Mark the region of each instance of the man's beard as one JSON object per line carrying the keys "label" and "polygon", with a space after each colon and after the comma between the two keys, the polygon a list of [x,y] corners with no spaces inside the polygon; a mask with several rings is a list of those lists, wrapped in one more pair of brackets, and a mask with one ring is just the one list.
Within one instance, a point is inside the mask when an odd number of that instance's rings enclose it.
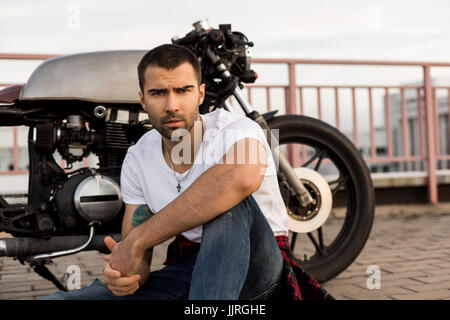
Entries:
{"label": "man's beard", "polygon": [[[157,121],[151,121],[154,128],[164,137],[170,140],[178,140],[179,137],[182,137],[188,133],[192,128],[199,115],[199,111],[194,111],[191,115],[185,116],[179,114],[175,114],[171,113],[165,116]],[[182,125],[175,128],[168,128],[166,122],[173,118],[182,121]],[[171,138],[176,137],[173,139]]]}

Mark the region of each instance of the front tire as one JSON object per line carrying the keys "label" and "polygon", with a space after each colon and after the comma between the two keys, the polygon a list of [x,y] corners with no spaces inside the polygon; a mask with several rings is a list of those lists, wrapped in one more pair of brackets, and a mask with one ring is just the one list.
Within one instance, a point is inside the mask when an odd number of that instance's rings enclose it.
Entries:
{"label": "front tire", "polygon": [[[320,173],[327,181],[332,194],[332,202],[333,206],[327,220],[315,230],[306,233],[290,232],[291,248],[299,264],[319,282],[324,282],[333,278],[347,268],[357,257],[362,250],[369,236],[373,222],[374,216],[375,196],[371,176],[364,159],[349,139],[335,128],[322,121],[310,117],[295,115],[285,115],[269,119],[267,123],[270,129],[279,129],[279,143],[282,151],[286,151],[288,147],[295,151],[297,156],[304,155],[298,164],[301,167],[312,169]],[[307,214],[315,210],[306,210],[302,208],[288,186],[281,182],[283,174],[279,174],[280,189],[290,216],[298,220],[315,218]],[[319,198],[315,205],[320,206],[320,192],[310,189],[313,196]]]}

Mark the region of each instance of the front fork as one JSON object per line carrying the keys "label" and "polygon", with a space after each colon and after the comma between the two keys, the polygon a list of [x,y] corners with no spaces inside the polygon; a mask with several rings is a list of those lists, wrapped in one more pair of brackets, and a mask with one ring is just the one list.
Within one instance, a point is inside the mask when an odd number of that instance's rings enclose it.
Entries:
{"label": "front fork", "polygon": [[[289,162],[279,147],[278,141],[274,138],[268,125],[264,117],[259,112],[254,110],[242,95],[236,88],[234,91],[233,95],[241,106],[247,116],[259,124],[267,133],[267,139],[271,149],[273,157],[279,161],[279,169],[286,179],[287,182],[295,194],[301,206],[305,208],[312,203],[314,200],[308,190],[297,176]],[[224,108],[229,111],[233,111],[229,101],[225,101]]]}

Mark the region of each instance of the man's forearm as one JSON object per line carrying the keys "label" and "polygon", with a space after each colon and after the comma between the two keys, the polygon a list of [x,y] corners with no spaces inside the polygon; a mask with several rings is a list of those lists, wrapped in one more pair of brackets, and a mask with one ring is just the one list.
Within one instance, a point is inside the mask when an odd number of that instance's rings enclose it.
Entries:
{"label": "man's forearm", "polygon": [[[138,251],[143,251],[165,241],[178,234],[203,224],[211,220],[220,214],[233,207],[258,188],[260,185],[252,185],[252,183],[246,183],[242,176],[243,171],[232,166],[222,165],[218,165],[213,167],[201,175],[187,190],[156,214],[149,220],[132,230],[129,235],[130,241],[134,241],[136,247]],[[250,174],[259,174],[259,169],[254,168],[250,168]]]}

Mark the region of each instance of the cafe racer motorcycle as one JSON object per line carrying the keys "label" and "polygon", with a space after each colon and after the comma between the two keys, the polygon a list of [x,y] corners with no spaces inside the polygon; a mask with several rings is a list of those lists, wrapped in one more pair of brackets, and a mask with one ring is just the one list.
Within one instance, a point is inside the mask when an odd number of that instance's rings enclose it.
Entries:
{"label": "cafe racer motorcycle", "polygon": [[[138,84],[136,68],[145,51],[132,50],[85,53],[61,56],[46,60],[35,70],[24,85],[11,86],[0,91],[0,126],[28,126],[29,179],[27,203],[11,204],[0,195],[0,230],[12,234],[12,238],[0,239],[0,256],[13,257],[21,262],[30,264],[36,272],[54,283],[59,289],[66,290],[65,286],[45,266],[55,258],[87,250],[108,251],[103,242],[105,235],[111,235],[119,241],[124,205],[122,201],[119,181],[121,165],[128,148],[153,127],[138,102]],[[232,30],[231,25],[224,24],[215,29],[208,26],[206,21],[198,21],[187,35],[181,38],[173,38],[171,42],[188,47],[198,58],[201,64],[203,82],[207,85],[204,103],[199,107],[202,114],[222,107],[234,113],[238,109],[260,125],[268,133],[267,138],[277,162],[279,187],[285,203],[289,222],[291,248],[300,265],[320,282],[329,280],[344,270],[354,261],[365,245],[371,230],[374,214],[374,192],[369,171],[361,155],[349,139],[335,128],[322,121],[302,115],[277,115],[277,110],[261,114],[250,105],[241,91],[245,84],[254,82],[258,76],[251,68],[250,49],[253,45],[243,33]],[[73,169],[72,164],[81,161],[91,153],[98,157],[97,165]],[[302,162],[293,168],[292,154],[303,155]],[[64,161],[65,167],[53,157],[57,152]]]}

